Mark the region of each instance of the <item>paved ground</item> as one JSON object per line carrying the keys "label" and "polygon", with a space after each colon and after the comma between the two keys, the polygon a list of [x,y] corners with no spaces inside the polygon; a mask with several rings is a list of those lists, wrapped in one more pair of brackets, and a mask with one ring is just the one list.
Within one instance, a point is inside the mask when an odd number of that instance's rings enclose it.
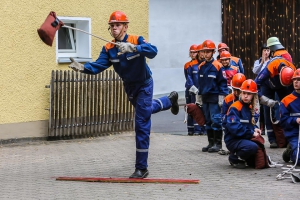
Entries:
{"label": "paved ground", "polygon": [[[66,176],[115,177],[127,177],[134,171],[135,147],[134,136],[132,132],[96,138],[65,141],[39,142],[4,145],[0,149],[0,184],[1,192],[0,199],[136,199],[270,199],[299,199],[299,185],[293,184],[290,179],[276,181],[275,177],[282,172],[281,168],[272,168],[260,170],[250,169],[241,170],[232,168],[229,164],[226,156],[201,152],[200,149],[207,144],[206,136],[186,136],[185,126],[183,123],[184,115],[181,109],[179,116],[172,116],[169,111],[164,112],[153,115],[153,127],[151,137],[149,164],[150,178],[166,178],[199,179],[201,184],[141,184],[119,183],[79,182],[57,181],[52,177]],[[271,149],[267,147],[268,154],[276,161],[280,161],[283,149]]]}

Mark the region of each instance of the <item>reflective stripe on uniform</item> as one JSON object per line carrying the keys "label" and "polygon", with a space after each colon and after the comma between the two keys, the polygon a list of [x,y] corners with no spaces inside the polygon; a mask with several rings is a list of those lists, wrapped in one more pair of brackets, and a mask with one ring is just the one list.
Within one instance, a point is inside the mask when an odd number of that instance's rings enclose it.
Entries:
{"label": "reflective stripe on uniform", "polygon": [[127,56],[127,60],[131,60],[132,59],[140,56],[140,54],[136,54],[136,55],[128,57]]}
{"label": "reflective stripe on uniform", "polygon": [[118,59],[110,59],[111,62],[114,63],[120,62],[120,60]]}
{"label": "reflective stripe on uniform", "polygon": [[290,113],[290,116],[300,116],[300,113]]}
{"label": "reflective stripe on uniform", "polygon": [[216,76],[212,75],[208,75],[208,77],[216,78]]}
{"label": "reflective stripe on uniform", "polygon": [[240,122],[243,123],[249,123],[249,120],[246,120],[240,119]]}
{"label": "reflective stripe on uniform", "polygon": [[159,99],[155,99],[160,103],[161,107],[161,111],[163,108],[163,104],[161,100]]}
{"label": "reflective stripe on uniform", "polygon": [[267,130],[267,132],[273,132],[273,130]]}
{"label": "reflective stripe on uniform", "polygon": [[148,152],[148,149],[136,149],[136,152]]}

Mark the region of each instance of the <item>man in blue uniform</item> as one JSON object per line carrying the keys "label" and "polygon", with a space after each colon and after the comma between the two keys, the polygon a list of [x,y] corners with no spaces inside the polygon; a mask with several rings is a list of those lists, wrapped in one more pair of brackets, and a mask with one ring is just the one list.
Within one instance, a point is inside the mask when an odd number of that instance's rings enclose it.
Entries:
{"label": "man in blue uniform", "polygon": [[283,153],[282,157],[285,162],[289,162],[291,160],[300,164],[299,155],[297,159],[297,152],[300,150],[298,145],[300,141],[299,140],[300,113],[300,69],[297,69],[294,73],[293,77],[292,77],[294,89],[294,91],[283,99],[281,102],[280,107],[280,113],[281,117],[280,122],[284,130],[284,133],[286,138],[288,142],[289,143],[287,148]]}
{"label": "man in blue uniform", "polygon": [[98,58],[95,62],[89,62],[84,64],[84,65],[73,60],[69,67],[76,71],[89,74],[96,74],[100,73],[108,68],[112,65],[117,74],[120,76],[123,81],[124,87],[129,100],[135,109],[135,121],[136,143],[136,156],[135,171],[129,178],[143,178],[147,177],[149,173],[147,169],[148,165],[147,161],[148,157],[149,141],[151,125],[151,114],[170,109],[173,114],[177,115],[179,111],[178,100],[178,96],[177,92],[171,92],[169,96],[165,96],[158,99],[153,99],[153,83],[152,74],[146,62],[146,57],[150,59],[154,58],[157,53],[157,48],[146,41],[142,36],[129,35],[125,32],[127,31],[129,22],[126,15],[120,11],[115,11],[110,16],[108,24],[111,34],[114,38],[113,42],[118,44],[116,45],[109,43],[104,46]]}
{"label": "man in blue uniform", "polygon": [[225,72],[222,66],[218,61],[214,60],[213,56],[216,48],[214,42],[210,40],[205,40],[202,44],[203,51],[204,53],[205,61],[200,64],[198,68],[198,84],[199,82],[198,94],[196,97],[196,104],[203,108],[203,112],[205,116],[206,126],[207,135],[209,144],[205,147],[201,148],[203,152],[218,152],[222,147],[222,130],[220,112],[221,114],[221,107],[223,103],[224,98],[228,93],[227,81]]}

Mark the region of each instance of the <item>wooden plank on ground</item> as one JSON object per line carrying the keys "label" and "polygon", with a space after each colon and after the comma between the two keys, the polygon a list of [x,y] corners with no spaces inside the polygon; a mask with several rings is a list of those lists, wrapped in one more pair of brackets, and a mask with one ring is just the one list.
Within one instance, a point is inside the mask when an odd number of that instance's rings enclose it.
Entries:
{"label": "wooden plank on ground", "polygon": [[65,181],[74,181],[93,182],[100,182],[119,183],[152,183],[171,184],[199,184],[200,180],[192,179],[170,179],[150,178],[139,179],[131,178],[122,178],[102,177],[57,177],[56,180]]}

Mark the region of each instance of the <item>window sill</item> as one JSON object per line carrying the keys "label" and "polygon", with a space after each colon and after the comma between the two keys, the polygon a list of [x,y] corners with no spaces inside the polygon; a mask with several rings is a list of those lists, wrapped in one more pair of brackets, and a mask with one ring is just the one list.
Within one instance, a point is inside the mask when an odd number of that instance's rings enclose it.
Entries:
{"label": "window sill", "polygon": [[[87,62],[91,62],[92,60],[92,58],[88,58],[74,57],[74,60],[77,62],[83,62],[83,63]],[[57,61],[59,63],[71,63],[70,59],[67,57],[59,57]]]}

